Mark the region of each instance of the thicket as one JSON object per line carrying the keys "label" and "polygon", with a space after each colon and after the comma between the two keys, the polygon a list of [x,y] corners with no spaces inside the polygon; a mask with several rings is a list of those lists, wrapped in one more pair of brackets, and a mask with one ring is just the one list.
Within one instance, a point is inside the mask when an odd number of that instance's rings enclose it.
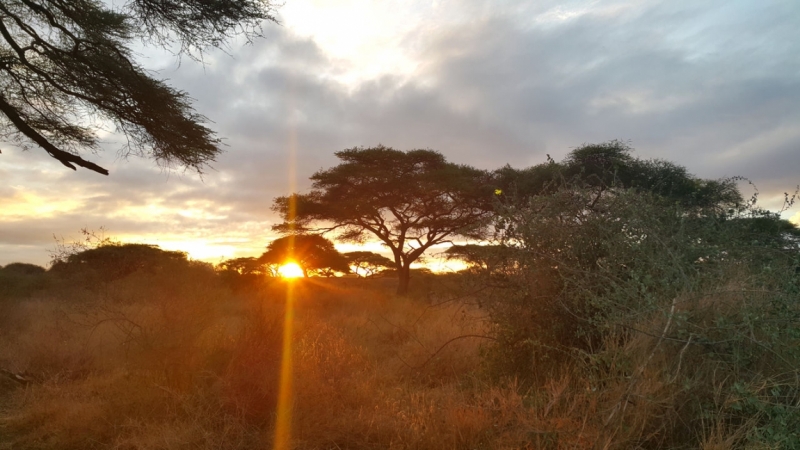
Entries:
{"label": "thicket", "polygon": [[670,163],[636,160],[619,144],[579,148],[562,164],[551,162],[528,171],[546,175],[524,195],[505,195],[498,201],[497,240],[493,246],[460,248],[474,261],[472,282],[484,288],[480,303],[489,311],[496,343],[486,352],[495,375],[518,377],[534,398],[555,380],[564,379],[577,414],[588,428],[599,430],[595,440],[605,448],[685,448],[754,445],[758,448],[800,448],[800,253],[800,231],[774,213],[757,208],[757,194],[745,201],[740,194],[735,179],[709,182],[695,178]]}

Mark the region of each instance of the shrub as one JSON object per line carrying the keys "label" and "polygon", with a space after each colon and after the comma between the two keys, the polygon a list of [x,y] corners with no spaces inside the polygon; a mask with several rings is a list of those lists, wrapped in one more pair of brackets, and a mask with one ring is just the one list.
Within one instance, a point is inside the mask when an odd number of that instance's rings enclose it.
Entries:
{"label": "shrub", "polygon": [[92,274],[106,281],[122,278],[140,270],[148,271],[152,273],[170,268],[176,264],[188,264],[187,254],[183,252],[163,250],[154,245],[144,244],[127,244],[112,242],[108,242],[97,247],[79,251],[54,262],[51,272],[62,274],[75,274],[79,273]]}
{"label": "shrub", "polygon": [[42,289],[46,286],[48,281],[44,276],[45,270],[43,267],[32,264],[24,263],[11,263],[0,269],[0,301],[11,299],[20,299],[28,297],[35,292]]}
{"label": "shrub", "polygon": [[[499,247],[505,255],[503,270],[473,267],[489,288],[483,301],[492,318],[497,345],[488,353],[496,374],[517,376],[529,385],[543,386],[559,373],[576,371],[588,382],[596,402],[607,407],[599,426],[618,448],[664,446],[695,446],[715,429],[723,429],[743,442],[796,449],[792,430],[800,426],[800,412],[796,407],[800,398],[800,334],[796,328],[800,314],[797,294],[800,283],[800,248],[797,229],[750,202],[727,201],[741,196],[729,194],[723,202],[683,202],[639,189],[587,183],[579,176],[561,182],[558,188],[498,208]],[[730,179],[714,185],[730,185]]]}

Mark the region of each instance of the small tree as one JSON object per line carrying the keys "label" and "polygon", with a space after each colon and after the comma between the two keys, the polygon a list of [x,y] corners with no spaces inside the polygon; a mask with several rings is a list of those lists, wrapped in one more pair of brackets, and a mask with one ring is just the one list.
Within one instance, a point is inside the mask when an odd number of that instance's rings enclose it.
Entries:
{"label": "small tree", "polygon": [[392,268],[394,264],[391,260],[377,253],[366,251],[356,251],[343,254],[354,273],[362,277],[370,277],[379,273],[388,268]]}
{"label": "small tree", "polygon": [[343,162],[333,168],[315,173],[311,178],[313,182],[311,193],[275,198],[273,209],[283,217],[285,222],[274,227],[278,231],[338,232],[338,239],[362,243],[369,237],[377,238],[391,250],[399,277],[398,294],[405,295],[408,291],[410,276],[410,265],[432,246],[447,242],[455,236],[480,237],[485,235],[485,225],[491,214],[493,191],[490,173],[467,166],[447,162],[443,155],[431,150],[413,150],[405,152],[382,146],[371,148],[354,148],[336,152],[336,156]]}
{"label": "small tree", "polygon": [[274,240],[267,246],[267,250],[258,259],[259,263],[279,266],[289,262],[294,262],[301,267],[305,276],[312,274],[330,276],[337,272],[342,272],[346,273],[350,271],[348,263],[344,256],[336,250],[332,242],[319,235],[291,235]]}

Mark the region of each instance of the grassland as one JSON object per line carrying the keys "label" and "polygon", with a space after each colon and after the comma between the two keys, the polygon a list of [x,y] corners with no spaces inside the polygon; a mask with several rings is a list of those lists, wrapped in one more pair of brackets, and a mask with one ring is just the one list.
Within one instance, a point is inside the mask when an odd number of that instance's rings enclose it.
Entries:
{"label": "grassland", "polygon": [[[716,416],[682,418],[694,388],[681,383],[701,379],[693,370],[704,365],[703,353],[688,344],[665,342],[658,334],[608,338],[592,362],[555,358],[538,360],[524,380],[498,369],[497,324],[489,320],[482,292],[467,296],[464,275],[418,276],[411,297],[394,296],[395,279],[309,279],[293,282],[274,280],[244,289],[232,289],[207,266],[187,264],[156,272],[139,271],[112,281],[50,274],[31,275],[6,284],[0,298],[0,391],[0,449],[248,449],[273,447],[285,319],[292,312],[291,449],[456,449],[793,448],[746,446],[747,439],[766,412],[744,414],[728,391],[724,373],[703,372],[705,400],[719,409]],[[646,329],[663,329],[663,317],[655,314],[638,321]],[[728,296],[727,308],[746,300],[740,296]],[[770,393],[766,383],[752,392]],[[741,288],[729,284],[726,293]]]}
{"label": "grassland", "polygon": [[[0,343],[0,367],[25,379],[21,383],[4,376],[0,409],[0,448],[61,449],[98,448],[132,449],[179,448],[270,448],[272,444],[287,283],[279,280],[249,291],[234,293],[206,270],[190,268],[174,273],[137,273],[116,281],[85,286],[65,280],[41,280],[42,286],[3,298]],[[485,335],[486,325],[480,311],[461,302],[444,300],[444,293],[423,282],[413,298],[391,296],[394,280],[311,279],[296,282],[294,338],[292,342],[294,381],[292,439],[294,448],[477,448],[517,447],[529,438],[528,422],[535,417],[513,385],[489,383],[481,373],[481,337],[454,338]]]}

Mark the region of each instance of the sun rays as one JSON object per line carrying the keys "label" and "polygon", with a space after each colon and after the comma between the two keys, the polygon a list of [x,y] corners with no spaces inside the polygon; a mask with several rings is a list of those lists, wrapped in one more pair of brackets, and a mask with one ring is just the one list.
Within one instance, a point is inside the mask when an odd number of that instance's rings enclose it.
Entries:
{"label": "sun rays", "polygon": [[301,278],[305,276],[303,269],[295,262],[287,262],[278,268],[278,272],[281,277],[286,279],[290,279]]}

